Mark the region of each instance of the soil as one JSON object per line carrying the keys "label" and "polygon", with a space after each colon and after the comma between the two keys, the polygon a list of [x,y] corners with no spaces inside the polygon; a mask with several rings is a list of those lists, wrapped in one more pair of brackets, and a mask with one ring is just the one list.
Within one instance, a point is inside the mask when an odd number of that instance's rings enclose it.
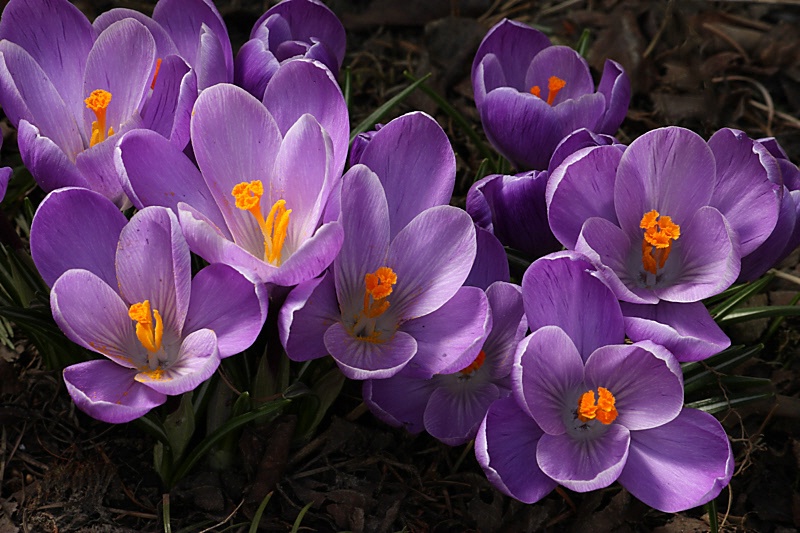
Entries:
{"label": "soil", "polygon": [[[162,508],[169,503],[171,531],[248,531],[259,503],[272,491],[259,531],[289,531],[301,513],[301,531],[429,532],[497,531],[658,532],[708,531],[710,518],[702,508],[670,515],[649,509],[617,485],[586,495],[559,489],[535,505],[525,505],[504,496],[487,482],[468,445],[450,448],[424,434],[415,436],[383,425],[362,408],[358,383],[348,382],[312,435],[297,435],[298,417],[286,414],[260,425],[249,424],[234,444],[237,456],[201,462],[179,483],[167,492],[153,466],[154,439],[135,424],[113,426],[96,421],[76,410],[66,392],[58,370],[49,368],[30,340],[17,331],[14,350],[0,350],[0,532],[166,532]],[[504,0],[332,0],[328,3],[348,29],[348,56],[352,82],[352,124],[356,124],[409,84],[406,72],[416,77],[432,72],[429,84],[481,132],[468,74],[476,48],[490,26],[507,16],[547,30],[556,43],[574,45],[586,29],[590,34],[588,60],[598,75],[607,56],[621,63],[633,79],[632,105],[617,137],[626,143],[652,128],[673,124],[688,127],[707,137],[721,126],[739,128],[754,138],[776,136],[794,162],[800,161],[800,5],[792,1],[709,2],[705,1],[589,0],[544,1]],[[730,485],[716,501],[721,531],[794,532],[800,527],[800,358],[800,318],[787,318],[773,334],[764,323],[749,322],[728,331],[736,343],[767,342],[763,351],[729,373],[770,379],[775,397],[719,413],[733,444],[738,469]],[[466,134],[425,94],[417,90],[383,120],[418,108],[435,116],[451,137],[459,161],[455,203],[460,204],[482,160]],[[247,0],[216,0],[237,50],[269,3]],[[779,266],[780,273],[752,303],[759,305],[787,305],[798,291],[799,261],[797,252]],[[84,0],[74,2],[91,18],[110,7],[128,7],[150,12],[153,2]],[[2,166],[20,164],[13,131],[5,120]],[[5,225],[16,224],[25,207],[19,195],[3,203]],[[31,190],[34,206],[42,193]]]}

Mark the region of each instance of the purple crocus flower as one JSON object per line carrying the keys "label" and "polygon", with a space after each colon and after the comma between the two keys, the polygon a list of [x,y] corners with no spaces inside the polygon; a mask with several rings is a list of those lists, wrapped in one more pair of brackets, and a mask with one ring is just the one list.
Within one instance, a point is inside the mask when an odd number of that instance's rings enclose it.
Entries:
{"label": "purple crocus flower", "polygon": [[523,278],[523,302],[532,334],[519,344],[512,373],[513,396],[493,403],[476,436],[476,456],[491,482],[503,492],[528,504],[540,500],[559,484],[578,493],[604,488],[618,480],[632,494],[650,506],[666,512],[676,512],[700,505],[716,497],[732,477],[734,464],[730,444],[720,423],[707,413],[683,407],[682,373],[677,361],[668,350],[648,340],[624,345],[622,314],[613,293],[588,271],[592,266],[578,254],[564,253],[547,256],[533,263]]}
{"label": "purple crocus flower", "polygon": [[244,88],[259,99],[263,97],[266,85],[282,63],[288,60],[301,57],[318,61],[324,65],[337,77],[344,58],[346,41],[344,28],[334,13],[318,0],[284,0],[264,13],[255,24],[250,35],[250,40],[243,45],[236,56],[235,83]]}
{"label": "purple crocus flower", "polygon": [[[182,149],[188,140],[188,117],[197,92],[197,80],[190,68],[198,54],[188,56],[188,60],[173,54],[185,52],[175,43],[190,40],[208,42],[211,38],[201,38],[201,20],[213,23],[214,14],[222,22],[214,8],[203,0],[163,0],[155,10],[165,15],[156,18],[168,27],[196,21],[198,26],[184,25],[179,31],[167,32],[158,22],[127,10],[115,11],[99,18],[94,27],[80,11],[66,0],[13,0],[5,7],[0,27],[0,103],[19,132],[19,143],[22,160],[45,191],[67,186],[78,186],[97,191],[122,206],[125,201],[113,164],[113,146],[122,133],[137,128],[152,129],[171,139]],[[208,58],[199,69],[208,72],[214,61]],[[180,4],[178,13],[168,7]],[[180,15],[180,23],[171,18]]]}
{"label": "purple crocus flower", "polygon": [[52,285],[51,304],[54,319],[70,340],[106,357],[66,367],[63,373],[67,388],[78,407],[93,417],[111,423],[127,422],[166,402],[166,397],[190,391],[213,374],[221,359],[235,354],[252,345],[266,318],[266,298],[263,286],[255,285],[232,267],[214,263],[191,277],[190,251],[181,233],[176,216],[166,208],[150,207],[137,212],[129,223],[110,201],[89,190],[67,187],[50,193],[39,207],[31,229],[31,250],[35,263],[46,282]]}
{"label": "purple crocus flower", "polygon": [[464,368],[446,369],[430,378],[419,377],[409,366],[388,379],[368,380],[363,383],[363,400],[378,418],[393,426],[403,426],[413,434],[424,430],[448,445],[459,445],[473,439],[491,403],[510,394],[510,376],[514,350],[527,330],[527,323],[524,317],[520,287],[510,283],[499,281],[492,284],[486,291],[489,303],[491,320],[488,334],[473,361]]}
{"label": "purple crocus flower", "polygon": [[545,196],[548,175],[546,171],[531,171],[513,175],[489,175],[474,183],[467,192],[466,209],[477,225],[492,232],[502,244],[520,251],[534,259],[563,248],[561,244],[553,235],[548,223]]}
{"label": "purple crocus flower", "polygon": [[455,181],[455,157],[445,133],[432,118],[418,111],[396,118],[373,135],[357,164],[344,176],[341,197],[341,218],[345,239],[332,271],[298,286],[287,297],[279,317],[280,337],[290,359],[307,360],[332,355],[346,376],[356,379],[381,379],[392,376],[409,363],[430,376],[449,366],[467,367],[478,352],[468,352],[485,334],[488,306],[484,292],[474,287],[462,287],[475,257],[475,229],[466,212],[447,206]]}
{"label": "purple crocus flower", "polygon": [[[339,185],[347,149],[348,123],[346,107],[340,91],[327,69],[307,60],[296,60],[283,65],[270,82],[265,93],[266,106],[239,87],[223,83],[207,89],[198,97],[191,123],[192,143],[199,171],[186,155],[157,135],[146,131],[131,132],[120,141],[116,156],[117,166],[126,190],[135,206],[160,205],[176,210],[191,250],[211,262],[221,262],[252,272],[260,282],[291,286],[319,275],[334,259],[342,242],[341,228],[334,215],[325,216]],[[309,84],[309,90],[297,91],[298,83]]]}
{"label": "purple crocus flower", "polygon": [[585,128],[597,133],[614,134],[626,115],[631,93],[630,80],[618,63],[607,59],[600,83],[596,90],[587,62],[574,50],[565,46],[553,46],[544,34],[523,24],[505,19],[488,31],[480,46],[472,65],[472,81],[475,100],[487,138],[497,150],[520,170],[545,170],[554,150],[563,137],[576,129]]}
{"label": "purple crocus flower", "polygon": [[765,148],[776,158],[780,171],[778,175],[771,173],[769,178],[774,180],[780,177],[780,181],[776,183],[782,193],[779,216],[774,229],[766,241],[749,254],[742,258],[742,268],[738,281],[750,281],[759,277],[790,254],[800,243],[800,170],[790,159],[774,137],[755,141]]}

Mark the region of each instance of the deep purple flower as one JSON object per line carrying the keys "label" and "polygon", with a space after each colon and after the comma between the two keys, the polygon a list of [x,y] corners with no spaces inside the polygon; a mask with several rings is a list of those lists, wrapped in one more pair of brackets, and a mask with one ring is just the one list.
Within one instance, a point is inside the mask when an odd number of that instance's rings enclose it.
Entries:
{"label": "deep purple flower", "polygon": [[318,0],[284,0],[264,13],[255,24],[250,35],[250,40],[243,45],[236,56],[235,82],[259,99],[263,97],[266,85],[282,63],[293,58],[304,58],[316,60],[325,65],[336,78],[344,58],[345,48],[345,29],[334,13]]}
{"label": "deep purple flower", "polygon": [[474,183],[467,192],[466,209],[477,225],[493,233],[503,245],[519,250],[534,259],[563,248],[561,244],[555,237],[549,227],[545,197],[548,175],[546,171],[531,171],[513,175],[489,175]]}
{"label": "deep purple flower", "polygon": [[483,290],[462,286],[475,258],[475,229],[467,213],[447,205],[455,180],[455,158],[447,137],[435,121],[423,113],[411,113],[393,120],[375,134],[364,150],[360,162],[345,175],[341,194],[341,217],[345,241],[330,273],[297,286],[288,296],[279,316],[280,337],[290,359],[307,360],[332,355],[346,376],[356,379],[382,379],[395,374],[410,362],[422,373],[432,374],[453,365],[467,366],[477,354],[467,350],[484,336],[488,306]]}
{"label": "deep purple flower", "polygon": [[492,402],[510,394],[510,376],[514,350],[528,328],[523,312],[521,293],[518,286],[505,282],[497,281],[486,290],[490,308],[490,331],[473,361],[464,368],[446,369],[430,378],[419,377],[408,367],[389,379],[366,380],[363,387],[363,400],[378,418],[393,426],[404,426],[409,432],[416,433],[425,430],[439,440],[453,446],[462,444],[474,438],[478,428]]}
{"label": "deep purple flower", "polygon": [[181,233],[176,216],[166,208],[150,207],[137,212],[129,223],[110,201],[89,190],[68,187],[50,193],[39,207],[31,229],[31,249],[35,263],[47,283],[52,285],[51,304],[54,319],[71,341],[107,357],[70,366],[63,371],[67,389],[79,408],[102,421],[117,423],[131,421],[166,401],[166,396],[187,393],[212,375],[222,358],[236,354],[252,344],[265,321],[267,304],[264,287],[254,284],[230,266],[218,264],[207,266],[192,279],[189,249]]}
{"label": "deep purple flower", "polygon": [[547,189],[548,216],[553,233],[566,247],[586,254],[598,270],[597,274],[621,300],[637,304],[656,303],[661,300],[686,303],[695,302],[724,290],[738,277],[741,256],[752,252],[769,236],[778,219],[779,199],[769,175],[778,171],[775,159],[763,147],[732,130],[720,130],[707,143],[695,133],[682,128],[668,127],[649,132],[636,139],[623,153],[614,146],[601,146],[582,149],[567,158],[552,174]]}
{"label": "deep purple flower", "polygon": [[[78,186],[97,191],[122,206],[125,200],[114,169],[112,153],[115,142],[123,132],[138,128],[152,129],[171,139],[182,149],[188,141],[188,121],[191,107],[197,95],[198,82],[216,61],[200,53],[206,49],[201,43],[220,42],[216,35],[200,37],[207,29],[201,23],[219,26],[227,39],[221,19],[212,5],[200,0],[162,0],[156,8],[156,21],[127,10],[113,11],[98,18],[93,27],[77,8],[65,0],[13,0],[5,7],[0,27],[0,103],[19,132],[19,145],[23,161],[45,191],[67,186]],[[190,69],[196,61],[202,62],[197,75]]]}
{"label": "deep purple flower", "polygon": [[618,63],[606,60],[602,78],[596,90],[587,62],[574,50],[565,46],[553,46],[544,34],[523,24],[505,19],[488,31],[480,46],[472,65],[472,81],[475,100],[487,138],[499,152],[521,170],[545,170],[554,150],[563,137],[576,129],[585,128],[597,133],[614,134],[626,115],[631,93],[629,78]]}
{"label": "deep purple flower", "polygon": [[782,194],[779,216],[774,229],[767,240],[749,254],[742,258],[742,270],[739,276],[739,281],[749,281],[757,278],[786,257],[800,244],[800,171],[796,165],[791,162],[783,149],[774,138],[769,138],[755,141],[765,148],[776,158],[780,170],[779,174],[770,173],[770,180],[780,180],[776,182]]}
{"label": "deep purple flower", "polygon": [[[219,262],[252,272],[262,282],[290,286],[319,275],[334,259],[342,242],[341,224],[324,215],[337,191],[346,154],[349,128],[346,108],[340,90],[326,69],[308,60],[298,60],[283,65],[267,87],[264,105],[239,87],[223,83],[208,89],[198,97],[191,123],[192,143],[199,170],[184,154],[158,136],[146,131],[130,132],[119,144],[115,159],[125,187],[135,206],[162,205],[177,211],[188,242],[194,252],[211,262]],[[296,91],[299,82],[310,84],[308,90]]]}
{"label": "deep purple flower", "polygon": [[490,480],[505,493],[529,504],[542,498],[558,485],[580,492],[604,488],[617,480],[636,497],[654,508],[671,513],[700,505],[716,497],[733,475],[733,458],[729,441],[718,421],[704,412],[683,408],[682,372],[677,361],[668,350],[647,340],[625,345],[621,311],[612,292],[588,271],[591,265],[577,254],[564,253],[547,256],[533,263],[523,278],[523,302],[532,334],[519,344],[512,373],[514,396],[494,402],[479,430],[475,442],[476,455]]}

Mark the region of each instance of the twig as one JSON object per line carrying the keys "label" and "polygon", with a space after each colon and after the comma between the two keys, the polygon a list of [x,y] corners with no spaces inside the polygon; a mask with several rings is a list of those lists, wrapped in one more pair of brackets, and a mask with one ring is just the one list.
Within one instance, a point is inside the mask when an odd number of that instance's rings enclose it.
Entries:
{"label": "twig", "polygon": [[790,281],[795,284],[800,285],[800,277],[794,276],[794,275],[783,272],[776,269],[771,269],[767,272],[774,275],[777,277]]}
{"label": "twig", "polygon": [[216,528],[223,526],[225,523],[229,522],[238,511],[244,503],[244,499],[243,499],[230,514],[222,521],[217,524],[203,530],[198,533],[207,533]]}
{"label": "twig", "polygon": [[674,0],[669,0],[665,9],[664,17],[656,33],[643,53],[641,58],[647,58],[653,51],[658,42],[662,36],[671,18],[674,5]]}
{"label": "twig", "polygon": [[772,136],[771,129],[775,114],[774,102],[769,92],[763,84],[752,78],[744,76],[733,75],[714,78],[713,77],[712,82],[717,83],[725,81],[744,81],[749,83],[756,87],[761,94],[766,105],[765,109],[767,112],[767,123],[765,130],[768,136]]}

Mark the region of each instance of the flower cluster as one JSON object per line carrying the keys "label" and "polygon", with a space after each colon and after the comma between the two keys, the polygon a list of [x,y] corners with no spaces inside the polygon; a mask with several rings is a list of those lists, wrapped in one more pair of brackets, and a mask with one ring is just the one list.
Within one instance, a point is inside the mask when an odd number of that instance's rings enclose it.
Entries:
{"label": "flower cluster", "polygon": [[[111,10],[90,23],[68,0],[10,0],[0,22],[0,104],[18,129],[21,157],[47,195],[35,215],[30,234],[31,257],[50,289],[51,314],[67,338],[105,357],[66,367],[63,381],[79,409],[112,424],[130,421],[207,380],[224,359],[251,347],[264,328],[269,300],[279,340],[288,358],[299,363],[330,356],[346,378],[363,381],[363,402],[383,421],[457,445],[475,439],[476,458],[499,490],[526,503],[536,502],[558,485],[583,493],[618,482],[650,507],[672,512],[706,503],[717,496],[733,475],[733,455],[725,431],[712,415],[685,407],[681,363],[703,361],[731,343],[702,303],[737,282],[757,278],[800,243],[800,173],[774,139],[753,140],[738,130],[722,129],[707,140],[678,126],[652,130],[624,146],[613,137],[625,117],[632,88],[622,66],[608,59],[597,86],[583,57],[524,24],[505,20],[488,31],[471,67],[475,101],[488,141],[517,168],[516,175],[492,174],[473,184],[463,210],[450,204],[456,181],[456,158],[445,131],[427,114],[411,111],[350,140],[349,110],[336,78],[344,60],[344,29],[334,14],[317,0],[285,0],[262,15],[234,60],[224,21],[209,0],[159,0],[151,19],[131,10]],[[505,246],[531,260],[520,285],[512,282]],[[192,252],[207,265],[192,272]],[[0,183],[3,191],[11,170],[2,169]]]}

